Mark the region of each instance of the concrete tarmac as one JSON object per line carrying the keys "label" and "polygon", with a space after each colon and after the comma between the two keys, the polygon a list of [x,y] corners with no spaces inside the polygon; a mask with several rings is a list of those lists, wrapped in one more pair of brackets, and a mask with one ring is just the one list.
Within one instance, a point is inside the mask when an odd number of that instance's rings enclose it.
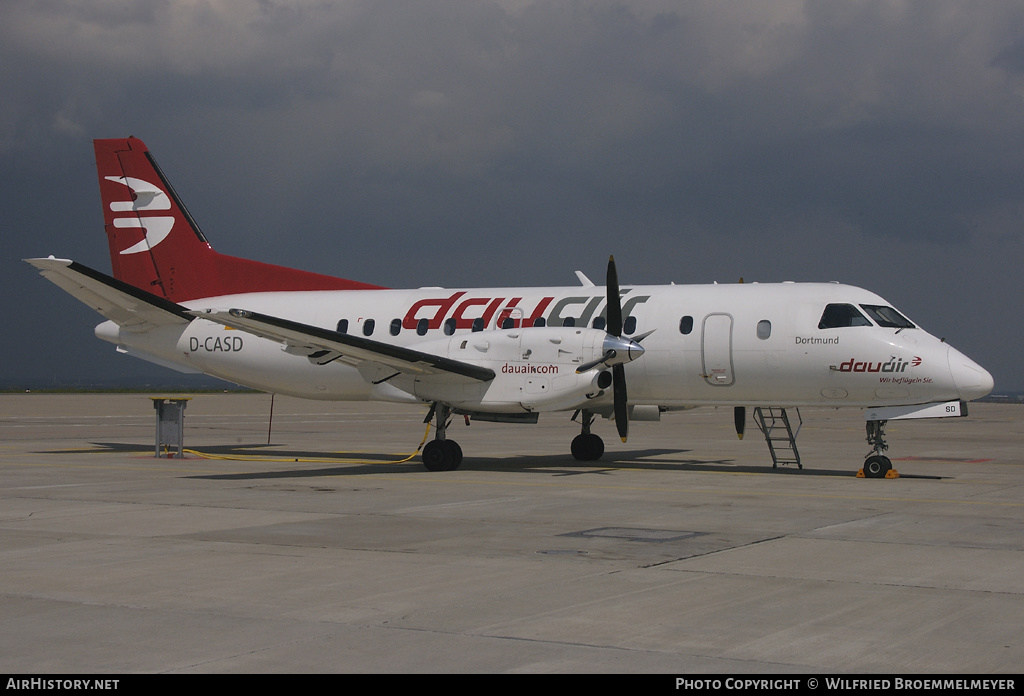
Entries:
{"label": "concrete tarmac", "polygon": [[276,397],[268,446],[270,396],[263,394],[197,394],[186,407],[186,446],[223,458],[154,458],[154,411],[147,395],[10,395],[0,397],[0,664],[7,673],[159,673],[346,672],[751,674],[756,673],[1015,673],[1024,663],[1024,406],[971,403],[969,418],[890,422],[887,433],[898,480],[857,479],[867,449],[862,412],[805,408],[799,441],[805,469],[773,468],[764,440],[751,421],[742,442],[733,434],[732,409],[702,409],[665,416],[660,423],[632,423],[628,445],[620,443],[609,420],[594,425],[608,447],[600,462],[578,463],[567,452],[578,427],[566,415],[542,416],[539,425],[453,424],[448,433],[466,452],[458,472],[427,473],[417,460],[395,464],[423,438],[425,410],[380,404],[333,404]]}

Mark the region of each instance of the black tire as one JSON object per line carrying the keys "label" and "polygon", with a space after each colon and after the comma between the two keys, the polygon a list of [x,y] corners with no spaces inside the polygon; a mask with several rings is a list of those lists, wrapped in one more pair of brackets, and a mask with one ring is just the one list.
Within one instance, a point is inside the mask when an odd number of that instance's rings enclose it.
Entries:
{"label": "black tire", "polygon": [[603,441],[599,436],[592,434],[580,434],[574,438],[571,444],[571,452],[574,458],[580,461],[594,461],[600,458],[604,452],[604,445]]}
{"label": "black tire", "polygon": [[880,455],[873,455],[866,459],[863,469],[865,477],[870,478],[884,478],[886,474],[892,469],[891,461],[887,457]]}
{"label": "black tire", "polygon": [[432,440],[425,445],[421,454],[421,459],[425,467],[429,471],[445,471],[449,465],[450,460],[452,456],[446,444],[447,440]]}

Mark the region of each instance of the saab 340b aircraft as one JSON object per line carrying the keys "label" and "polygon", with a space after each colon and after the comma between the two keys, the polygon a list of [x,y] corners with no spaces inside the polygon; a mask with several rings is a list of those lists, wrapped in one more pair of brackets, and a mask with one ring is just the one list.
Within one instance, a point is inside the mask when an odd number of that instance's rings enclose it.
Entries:
{"label": "saab 340b aircraft", "polygon": [[94,142],[113,276],[55,257],[28,260],[43,276],[108,319],[96,327],[96,336],[117,345],[117,351],[185,372],[202,373],[264,391],[324,400],[373,400],[429,405],[436,436],[422,449],[423,464],[432,471],[458,469],[463,452],[445,433],[452,416],[512,423],[536,423],[539,412],[571,412],[582,429],[570,445],[576,460],[597,460],[605,446],[591,428],[597,415],[612,418],[624,442],[630,420],[658,420],[663,412],[706,405],[733,407],[737,433],[742,436],[748,406],[767,441],[774,465],[799,462],[794,425],[787,411],[804,406],[865,407],[870,453],[864,464],[864,475],[880,478],[892,469],[882,428],[889,418],[966,416],[966,401],[987,395],[993,387],[991,374],[949,345],[918,327],[879,296],[859,288],[833,283],[619,286],[614,260],[609,261],[604,289],[577,272],[580,287],[397,290],[219,254],[209,244],[140,139],[103,139]]}

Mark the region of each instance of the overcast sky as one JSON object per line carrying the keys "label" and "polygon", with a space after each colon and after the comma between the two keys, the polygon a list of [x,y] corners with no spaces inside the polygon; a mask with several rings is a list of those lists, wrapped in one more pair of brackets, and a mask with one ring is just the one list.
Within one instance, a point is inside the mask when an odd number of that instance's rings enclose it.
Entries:
{"label": "overcast sky", "polygon": [[1024,3],[1017,1],[696,1],[448,0],[3,0],[0,4],[0,196],[3,211],[0,280],[7,329],[0,340],[0,384],[163,373],[164,369],[118,355],[91,333],[101,318],[44,280],[19,259],[54,254],[109,272],[91,140],[134,135],[145,141],[217,251],[390,286],[573,285],[578,268],[600,283],[608,254],[615,254],[622,283],[836,280],[869,288],[991,370],[999,390],[1024,390],[1024,320]]}

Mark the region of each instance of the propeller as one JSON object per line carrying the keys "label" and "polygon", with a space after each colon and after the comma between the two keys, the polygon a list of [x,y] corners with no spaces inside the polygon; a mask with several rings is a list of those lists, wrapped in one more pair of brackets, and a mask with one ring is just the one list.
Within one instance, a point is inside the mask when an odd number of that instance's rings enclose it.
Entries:
{"label": "propeller", "polygon": [[620,293],[614,257],[610,256],[608,265],[606,285],[607,293],[606,326],[607,335],[602,344],[603,353],[602,357],[580,366],[575,372],[582,373],[601,365],[611,367],[613,379],[613,392],[615,420],[618,433],[622,441],[626,441],[628,434],[628,402],[624,368],[625,363],[633,361],[643,355],[644,350],[636,341],[622,337],[623,324]]}

